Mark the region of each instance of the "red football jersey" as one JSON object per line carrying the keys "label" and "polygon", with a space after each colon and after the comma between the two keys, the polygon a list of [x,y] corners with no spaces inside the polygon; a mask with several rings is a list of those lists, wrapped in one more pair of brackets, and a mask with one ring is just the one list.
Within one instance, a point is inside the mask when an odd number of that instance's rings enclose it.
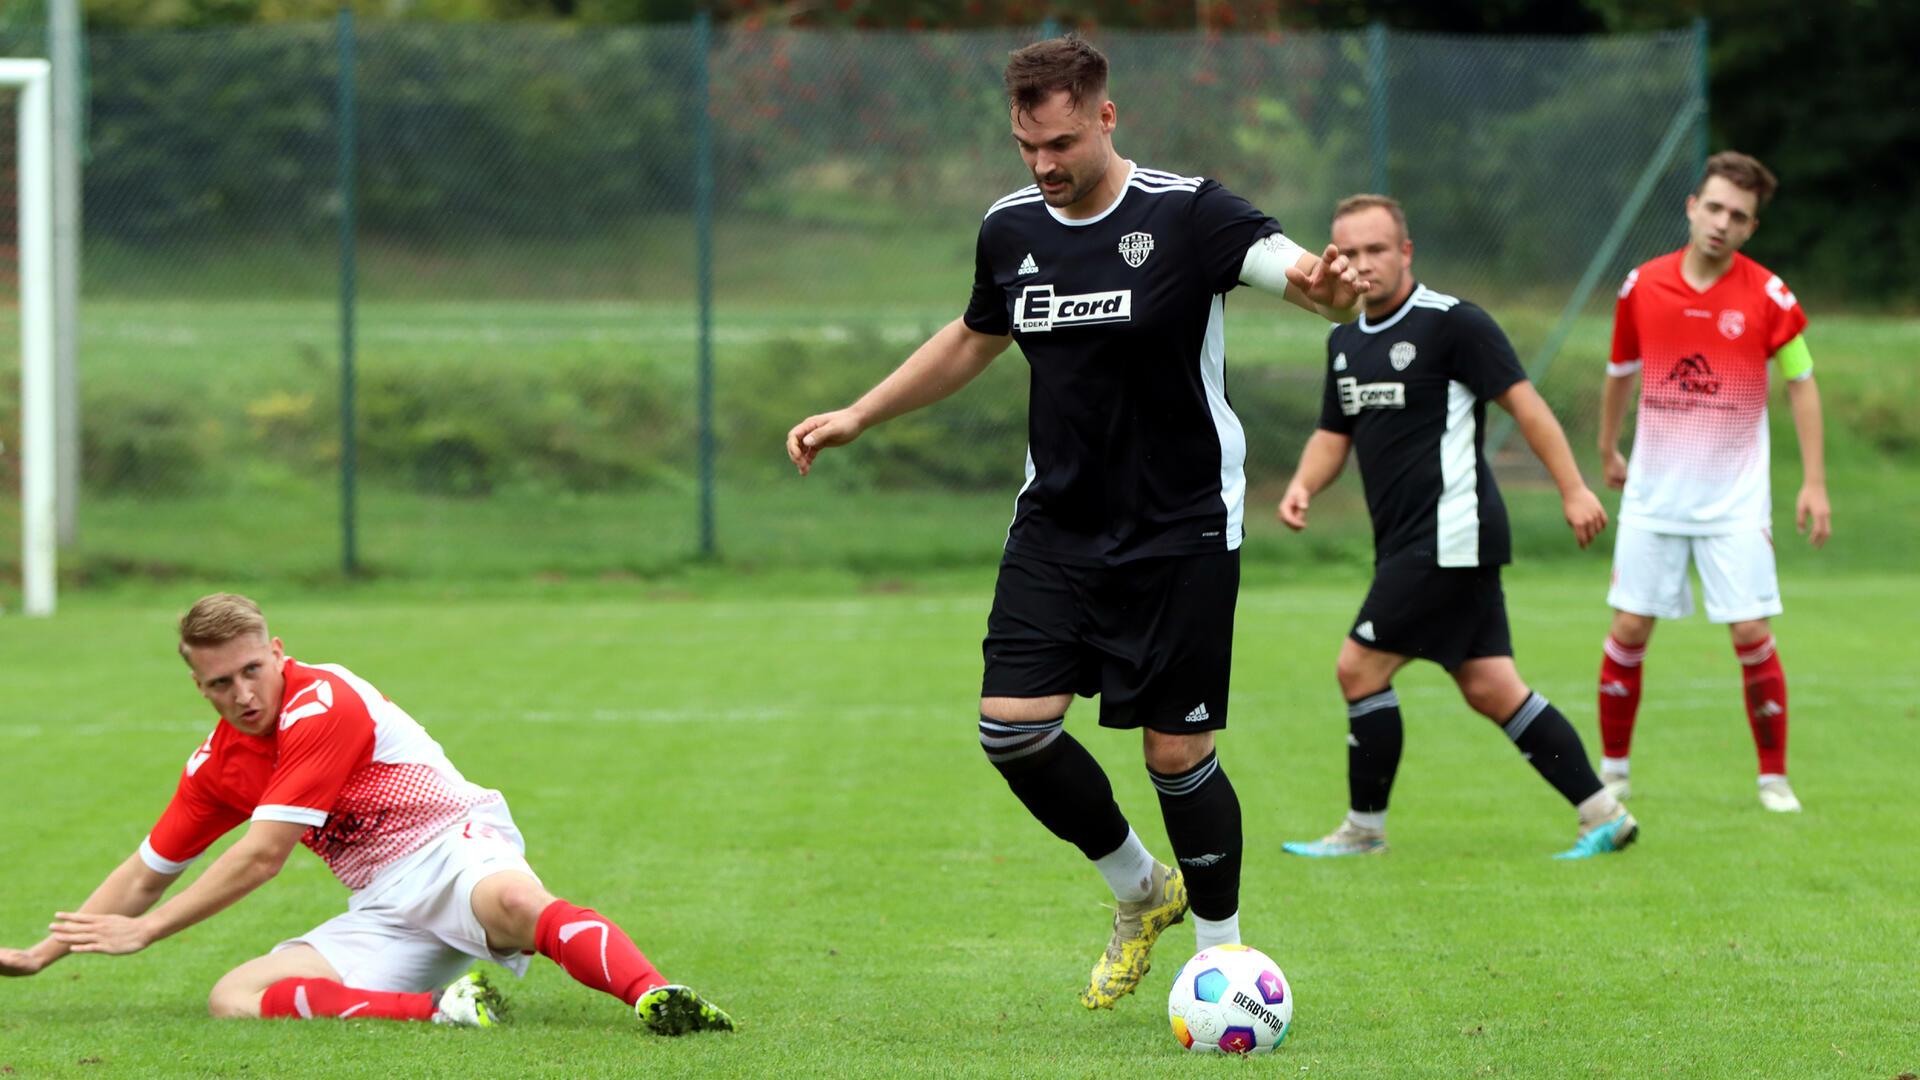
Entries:
{"label": "red football jersey", "polygon": [[1727,272],[1706,291],[1695,290],[1681,274],[1685,249],[1649,261],[1629,274],[1619,291],[1609,374],[1642,376],[1638,418],[1620,516],[1621,522],[1662,533],[1709,535],[1770,526],[1771,510],[1767,414],[1769,358],[1806,328],[1807,317],[1781,278],[1737,252]]}
{"label": "red football jersey", "polygon": [[380,870],[414,852],[449,827],[470,820],[511,825],[501,793],[468,782],[418,723],[366,682],[339,665],[306,665],[289,658],[284,664],[285,692],[275,729],[263,737],[244,734],[223,720],[188,760],[172,801],[139,849],[146,864],[160,873],[177,874],[228,830],[251,818],[308,825],[302,839],[351,890],[365,887]]}

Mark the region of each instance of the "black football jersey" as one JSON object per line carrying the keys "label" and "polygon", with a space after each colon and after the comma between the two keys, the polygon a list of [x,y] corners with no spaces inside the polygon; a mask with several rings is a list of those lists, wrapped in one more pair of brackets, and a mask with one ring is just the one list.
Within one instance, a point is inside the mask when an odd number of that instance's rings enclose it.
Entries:
{"label": "black football jersey", "polygon": [[1509,519],[1483,450],[1486,403],[1527,377],[1510,343],[1493,319],[1477,306],[1417,285],[1399,309],[1375,321],[1366,316],[1335,328],[1329,336],[1324,397],[1319,428],[1351,436],[1373,525],[1376,562],[1412,549],[1429,554],[1440,567],[1495,566],[1510,561]]}
{"label": "black football jersey", "polygon": [[1013,335],[1030,365],[1029,441],[1026,472],[1007,540],[1008,550],[1063,563],[1106,566],[1145,557],[1232,550],[1242,542],[1245,436],[1224,388],[1224,295],[1234,288],[1248,250],[1258,238],[1281,232],[1278,223],[1214,181],[1133,166],[1121,195],[1106,212],[1084,221],[1062,218],[1032,185],[998,200],[986,213],[977,242],[975,283],[964,321],[975,332]]}

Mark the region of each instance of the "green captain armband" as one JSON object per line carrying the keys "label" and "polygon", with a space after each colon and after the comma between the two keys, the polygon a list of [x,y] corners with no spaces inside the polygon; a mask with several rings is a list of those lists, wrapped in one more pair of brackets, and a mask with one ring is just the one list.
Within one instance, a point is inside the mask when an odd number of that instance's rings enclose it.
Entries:
{"label": "green captain armband", "polygon": [[1797,336],[1781,347],[1776,353],[1774,357],[1784,378],[1791,381],[1796,381],[1812,375],[1813,366],[1812,357],[1803,335]]}

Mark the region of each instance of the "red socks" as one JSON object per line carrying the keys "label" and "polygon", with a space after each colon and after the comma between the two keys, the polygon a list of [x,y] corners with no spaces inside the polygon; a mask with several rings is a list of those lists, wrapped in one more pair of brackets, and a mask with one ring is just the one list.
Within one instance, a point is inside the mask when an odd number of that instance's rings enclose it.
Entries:
{"label": "red socks", "polygon": [[1604,756],[1617,759],[1627,758],[1641,695],[1642,664],[1646,651],[1645,644],[1635,647],[1625,646],[1609,635],[1605,643],[1603,661],[1599,681],[1598,709]]}
{"label": "red socks", "polygon": [[287,978],[267,987],[261,1002],[261,1017],[266,1018],[286,1018],[353,1017],[426,1021],[431,1019],[435,1008],[433,994],[389,992],[354,989],[330,980]]}
{"label": "red socks", "polygon": [[1770,634],[1761,642],[1734,650],[1742,666],[1747,710],[1758,756],[1760,773],[1764,775],[1785,775],[1788,715],[1786,683],[1773,638]]}
{"label": "red socks", "polygon": [[631,1007],[646,992],[667,982],[622,929],[595,911],[557,899],[540,914],[536,929],[537,950],[561,966],[569,975],[586,986],[615,996]]}

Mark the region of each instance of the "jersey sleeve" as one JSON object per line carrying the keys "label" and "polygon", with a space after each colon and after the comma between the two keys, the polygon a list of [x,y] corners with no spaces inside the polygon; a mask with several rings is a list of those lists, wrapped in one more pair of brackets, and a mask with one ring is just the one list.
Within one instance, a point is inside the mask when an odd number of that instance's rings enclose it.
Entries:
{"label": "jersey sleeve", "polygon": [[1778,275],[1771,275],[1764,286],[1769,316],[1767,344],[1770,356],[1779,352],[1781,348],[1802,334],[1808,324],[1808,320],[1795,295]]}
{"label": "jersey sleeve", "polygon": [[[1323,399],[1318,428],[1337,434],[1352,435],[1353,419],[1341,407],[1337,375],[1329,358],[1326,367],[1323,389]],[[1335,351],[1335,343],[1330,335],[1327,350],[1330,358]]]}
{"label": "jersey sleeve", "polygon": [[1012,331],[1003,291],[995,281],[990,260],[987,222],[983,221],[976,243],[976,267],[971,296],[963,318],[964,325],[975,332],[995,336],[1006,336]]}
{"label": "jersey sleeve", "polygon": [[[184,871],[194,860],[223,835],[247,819],[245,812],[214,797],[196,777],[196,772],[183,772],[171,801],[139,848],[139,856],[149,868],[160,874],[176,875]],[[196,754],[195,761],[203,760]]]}
{"label": "jersey sleeve", "polygon": [[1490,315],[1476,305],[1462,302],[1451,311],[1452,335],[1450,364],[1456,378],[1470,388],[1478,400],[1488,400],[1496,397],[1527,378],[1526,372],[1506,335]]}
{"label": "jersey sleeve", "polygon": [[1279,223],[1215,181],[1205,179],[1195,193],[1191,210],[1194,241],[1201,272],[1211,293],[1224,294],[1236,286],[1249,249],[1256,240],[1282,231]]}
{"label": "jersey sleeve", "polygon": [[1627,377],[1639,371],[1642,360],[1634,311],[1633,293],[1640,270],[1636,268],[1628,274],[1619,291],[1616,304],[1611,354],[1607,374],[1616,377]]}
{"label": "jersey sleeve", "polygon": [[288,699],[277,736],[278,760],[252,814],[254,820],[280,821],[317,827],[325,824],[344,785],[355,770],[370,761],[375,735],[373,720],[357,694],[322,678]]}

